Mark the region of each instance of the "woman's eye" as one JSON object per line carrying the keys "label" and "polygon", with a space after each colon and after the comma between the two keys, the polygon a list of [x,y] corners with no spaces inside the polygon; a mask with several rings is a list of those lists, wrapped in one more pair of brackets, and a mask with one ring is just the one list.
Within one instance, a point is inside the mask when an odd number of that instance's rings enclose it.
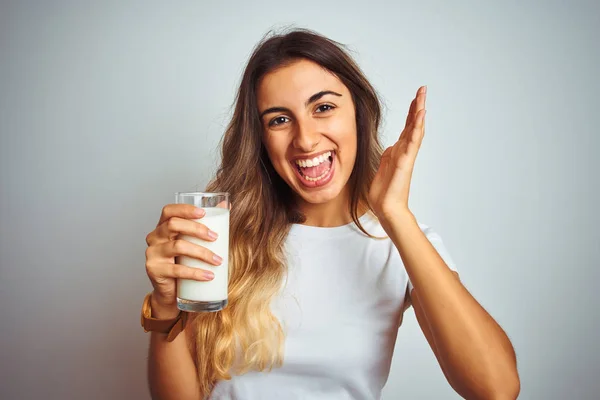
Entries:
{"label": "woman's eye", "polygon": [[287,122],[288,118],[286,117],[281,116],[281,117],[274,118],[269,124],[269,126],[275,126],[280,125],[286,122]]}
{"label": "woman's eye", "polygon": [[317,107],[317,111],[315,112],[322,113],[320,112],[325,112],[336,108],[331,105],[327,104],[324,104]]}

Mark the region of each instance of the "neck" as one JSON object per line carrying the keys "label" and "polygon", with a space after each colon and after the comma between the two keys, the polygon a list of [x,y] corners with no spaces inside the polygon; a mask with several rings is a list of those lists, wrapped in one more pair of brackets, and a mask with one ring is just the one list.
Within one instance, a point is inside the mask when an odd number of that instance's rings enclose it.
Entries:
{"label": "neck", "polygon": [[[304,225],[319,227],[335,227],[345,225],[352,221],[352,217],[350,211],[350,194],[347,186],[337,197],[325,203],[315,204],[306,202],[300,198],[297,199],[299,208],[306,218]],[[362,216],[369,208],[363,205],[359,205],[358,210],[358,215]]]}

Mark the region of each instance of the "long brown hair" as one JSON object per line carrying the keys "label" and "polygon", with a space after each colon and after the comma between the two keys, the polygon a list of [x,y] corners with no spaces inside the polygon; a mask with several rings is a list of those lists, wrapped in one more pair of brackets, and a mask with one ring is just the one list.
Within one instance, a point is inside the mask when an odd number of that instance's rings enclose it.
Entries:
{"label": "long brown hair", "polygon": [[239,374],[252,370],[265,370],[280,366],[283,360],[284,333],[278,320],[270,311],[270,303],[281,287],[287,269],[283,249],[285,239],[292,223],[304,221],[304,217],[296,208],[292,190],[274,170],[262,142],[262,128],[257,105],[257,87],[262,77],[280,67],[301,59],[311,60],[335,74],[349,88],[355,107],[357,134],[357,156],[349,181],[351,197],[350,212],[353,220],[362,231],[366,233],[359,221],[359,206],[368,205],[367,196],[370,185],[378,167],[382,151],[378,138],[378,132],[381,116],[381,105],[375,90],[341,44],[312,31],[304,29],[295,29],[283,34],[268,34],[258,43],[247,64],[236,96],[233,116],[222,139],[221,164],[214,179],[206,189],[212,192],[229,192],[231,197],[228,307],[219,312],[195,315],[190,326],[196,339],[193,348],[202,397],[208,395],[218,380],[231,379],[230,373]]}

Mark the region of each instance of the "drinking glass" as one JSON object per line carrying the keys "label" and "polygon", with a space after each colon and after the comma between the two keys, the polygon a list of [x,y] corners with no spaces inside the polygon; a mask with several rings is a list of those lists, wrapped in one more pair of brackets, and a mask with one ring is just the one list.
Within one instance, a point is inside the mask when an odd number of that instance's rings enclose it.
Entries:
{"label": "drinking glass", "polygon": [[204,217],[193,220],[206,226],[219,235],[215,241],[208,241],[186,235],[180,235],[180,238],[204,247],[212,251],[223,259],[222,265],[215,266],[204,261],[186,256],[176,256],[176,264],[213,271],[214,279],[210,281],[199,281],[184,279],[177,279],[177,305],[180,310],[192,312],[212,312],[222,310],[228,304],[228,271],[230,205],[228,193],[182,192],[178,192],[175,199],[177,204],[190,204],[204,209],[206,213]]}

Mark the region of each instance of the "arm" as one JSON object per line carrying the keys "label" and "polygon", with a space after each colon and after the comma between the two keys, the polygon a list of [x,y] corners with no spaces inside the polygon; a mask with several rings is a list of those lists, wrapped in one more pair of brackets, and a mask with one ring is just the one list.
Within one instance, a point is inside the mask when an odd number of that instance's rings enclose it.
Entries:
{"label": "arm", "polygon": [[[154,288],[150,300],[152,316],[159,319],[171,319],[177,316],[179,312],[176,303],[177,279],[189,279],[199,281],[210,281],[214,276],[212,272],[198,268],[194,268],[176,263],[176,256],[186,256],[201,260],[213,266],[220,265],[214,258],[214,253],[207,248],[178,238],[180,234],[193,236],[209,242],[215,240],[209,234],[208,226],[195,221],[205,215],[205,210],[189,204],[170,204],[163,208],[157,227],[146,236],[147,247],[146,252],[146,271]],[[156,332],[151,333],[148,363],[148,377],[150,391],[153,399],[167,400],[174,399],[180,400],[195,399],[200,400],[200,386],[194,361],[195,354],[190,353],[187,343],[195,343],[189,334],[191,329],[185,329],[171,342],[166,341],[167,335]]]}
{"label": "arm", "polygon": [[[188,337],[186,329],[171,342],[166,341],[167,334],[151,332],[148,366],[148,378],[151,395],[153,400],[200,400],[196,369],[187,343]],[[169,309],[162,309],[152,300],[151,304],[153,317],[167,319],[175,317],[178,313]]]}
{"label": "arm", "polygon": [[457,278],[457,274],[450,270],[421,230],[413,216],[409,213],[388,222],[386,229],[400,254],[414,288],[411,293],[411,299],[418,322],[440,365],[448,381],[457,393],[468,399],[516,399],[520,390],[520,384],[513,347],[503,330],[470,294]]}
{"label": "arm", "polygon": [[[450,378],[442,363],[437,349],[430,330],[429,325],[425,318],[418,296],[414,289],[408,295],[408,287],[405,301],[408,304],[405,309],[406,309],[412,305],[414,310],[417,321],[426,339],[432,350],[445,377],[448,382],[452,386],[454,390],[458,392],[457,388],[454,387],[450,381]],[[458,274],[455,270],[453,272],[458,280]]]}
{"label": "arm", "polygon": [[426,87],[421,87],[411,104],[404,129],[396,143],[385,150],[382,155],[379,168],[371,184],[368,199],[371,207],[379,219],[384,229],[395,245],[402,259],[414,289],[411,294],[419,323],[433,350],[450,384],[461,395],[470,399],[515,399],[521,389],[516,364],[516,358],[511,343],[501,328],[470,294],[450,270],[423,232],[409,209],[408,203],[411,180],[416,158],[424,136]]}

